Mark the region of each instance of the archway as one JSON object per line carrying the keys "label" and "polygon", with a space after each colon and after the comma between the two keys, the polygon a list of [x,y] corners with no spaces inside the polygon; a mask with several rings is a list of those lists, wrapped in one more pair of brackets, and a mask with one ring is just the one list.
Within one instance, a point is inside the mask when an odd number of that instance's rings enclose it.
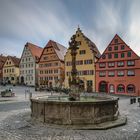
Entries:
{"label": "archway", "polygon": [[99,84],[99,92],[106,92],[107,94],[108,91],[108,87],[107,89],[108,85],[106,81],[101,81]]}
{"label": "archway", "polygon": [[24,84],[24,78],[25,77],[21,76],[21,84]]}
{"label": "archway", "polygon": [[113,84],[112,83],[109,87],[109,93],[115,93],[115,88]]}

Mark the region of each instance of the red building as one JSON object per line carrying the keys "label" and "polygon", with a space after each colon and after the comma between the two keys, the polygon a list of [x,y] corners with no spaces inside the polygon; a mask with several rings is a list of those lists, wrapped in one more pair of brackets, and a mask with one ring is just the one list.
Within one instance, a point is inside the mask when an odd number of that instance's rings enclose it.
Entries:
{"label": "red building", "polygon": [[140,95],[140,59],[138,55],[117,35],[115,35],[115,36],[112,40],[99,59],[96,64],[96,91],[99,92],[104,92],[117,94],[136,95]]}

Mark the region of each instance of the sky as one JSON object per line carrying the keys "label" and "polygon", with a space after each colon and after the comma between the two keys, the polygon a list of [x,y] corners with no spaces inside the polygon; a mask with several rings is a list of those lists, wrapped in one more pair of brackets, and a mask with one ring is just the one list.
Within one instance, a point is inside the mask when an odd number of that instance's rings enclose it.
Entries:
{"label": "sky", "polygon": [[30,42],[39,46],[44,47],[50,39],[55,41],[67,47],[71,36],[77,31],[78,24],[83,33],[95,43],[101,53],[103,52],[116,33],[140,56],[140,0],[0,0],[0,54],[11,55],[21,57],[24,46],[26,42]]}

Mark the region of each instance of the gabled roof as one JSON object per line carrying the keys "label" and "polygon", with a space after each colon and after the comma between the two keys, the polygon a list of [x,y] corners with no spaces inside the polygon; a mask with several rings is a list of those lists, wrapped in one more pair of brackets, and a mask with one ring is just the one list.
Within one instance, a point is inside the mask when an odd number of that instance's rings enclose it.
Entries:
{"label": "gabled roof", "polygon": [[40,57],[43,50],[44,49],[40,47],[31,43],[27,42],[25,46],[29,48],[33,56],[33,57],[38,58]]}
{"label": "gabled roof", "polygon": [[19,67],[20,58],[18,58],[15,56],[7,56],[7,60],[8,58],[11,59],[16,67]]}
{"label": "gabled roof", "polygon": [[94,52],[96,57],[98,58],[102,55],[101,54],[98,49],[94,42],[92,42],[89,38],[84,35],[83,34],[84,37],[87,41],[91,50]]}
{"label": "gabled roof", "polygon": [[61,61],[64,61],[64,55],[66,54],[67,48],[60,44],[52,40],[49,40],[49,41],[45,47],[44,49],[51,46],[53,47],[58,57]]}
{"label": "gabled roof", "polygon": [[[130,47],[130,46],[127,45],[121,37],[117,34],[115,34],[115,35],[111,41],[102,54],[102,56],[106,53],[108,53],[108,47],[120,44],[122,44],[126,46],[127,50],[128,52],[128,50],[133,52],[134,53],[136,58],[140,58],[139,57]],[[118,38],[118,43],[116,43],[114,42],[116,38],[117,40]],[[99,62],[102,58],[101,56],[100,59],[96,62]]]}
{"label": "gabled roof", "polygon": [[79,34],[83,34],[82,35],[85,39],[88,44],[88,45],[93,52],[94,54],[95,52],[95,57],[99,58],[101,55],[101,54],[98,49],[94,42],[91,41],[88,37],[84,35],[79,27],[78,28],[76,32],[76,34],[81,33]]}

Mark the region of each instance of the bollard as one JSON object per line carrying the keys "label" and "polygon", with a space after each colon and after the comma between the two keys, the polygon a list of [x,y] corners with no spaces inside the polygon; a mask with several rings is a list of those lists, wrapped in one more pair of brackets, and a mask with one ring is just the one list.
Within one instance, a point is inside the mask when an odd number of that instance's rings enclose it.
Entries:
{"label": "bollard", "polygon": [[133,98],[130,98],[130,104],[133,104]]}
{"label": "bollard", "polygon": [[138,100],[139,106],[140,108],[140,98],[136,99]]}
{"label": "bollard", "polygon": [[136,103],[136,98],[133,98],[133,102]]}

